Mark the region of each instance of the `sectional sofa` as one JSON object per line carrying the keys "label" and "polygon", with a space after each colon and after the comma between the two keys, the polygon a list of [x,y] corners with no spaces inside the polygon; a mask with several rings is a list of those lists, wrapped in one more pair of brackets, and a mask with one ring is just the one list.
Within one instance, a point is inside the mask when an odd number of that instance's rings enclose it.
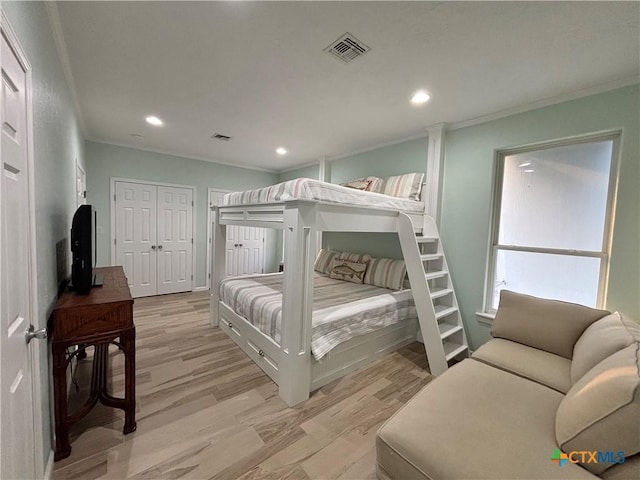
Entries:
{"label": "sectional sofa", "polygon": [[430,383],[379,429],[376,440],[377,474],[379,479],[567,479],[640,479],[640,328],[637,323],[623,318],[618,314],[563,302],[540,299],[503,290],[491,333],[493,338],[477,350],[472,357],[461,362]]}

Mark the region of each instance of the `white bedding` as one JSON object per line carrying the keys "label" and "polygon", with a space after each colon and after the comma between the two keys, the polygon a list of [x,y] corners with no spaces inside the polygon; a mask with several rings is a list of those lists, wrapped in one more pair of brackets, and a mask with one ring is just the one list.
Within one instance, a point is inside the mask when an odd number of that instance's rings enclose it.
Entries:
{"label": "white bedding", "polygon": [[299,199],[303,199],[333,203],[383,208],[408,212],[422,213],[424,209],[424,203],[408,199],[399,198],[377,193],[359,190],[316,180],[305,178],[301,178],[263,188],[226,194],[224,198],[224,205],[260,204]]}
{"label": "white bedding", "polygon": [[[417,316],[411,290],[394,291],[364,284],[358,284],[333,279],[314,271],[314,293],[311,349],[316,360],[320,360],[334,347],[356,336]],[[220,289],[221,300],[256,327],[279,343],[281,338],[282,290],[283,273],[234,277],[223,280]]]}

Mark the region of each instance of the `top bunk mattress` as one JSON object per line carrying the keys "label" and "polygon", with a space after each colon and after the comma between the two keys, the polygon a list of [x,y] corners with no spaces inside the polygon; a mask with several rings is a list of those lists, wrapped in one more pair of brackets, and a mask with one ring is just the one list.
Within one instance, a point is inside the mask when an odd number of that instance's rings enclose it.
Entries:
{"label": "top bunk mattress", "polygon": [[424,203],[409,199],[394,197],[378,193],[359,190],[321,181],[305,178],[299,178],[272,186],[256,189],[226,194],[224,198],[224,205],[236,205],[259,204],[281,202],[290,200],[301,199],[331,203],[370,207],[397,210],[414,213],[424,213]]}

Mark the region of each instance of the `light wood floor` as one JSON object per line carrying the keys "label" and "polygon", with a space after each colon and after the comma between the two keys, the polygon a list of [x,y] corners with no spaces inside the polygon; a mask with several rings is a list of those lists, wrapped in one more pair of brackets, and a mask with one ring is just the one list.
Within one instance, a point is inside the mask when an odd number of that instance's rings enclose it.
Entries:
{"label": "light wood floor", "polygon": [[[140,478],[243,479],[375,479],[374,437],[378,427],[430,380],[423,347],[416,343],[386,357],[364,370],[349,375],[314,392],[309,400],[291,409],[278,396],[277,386],[222,332],[208,324],[208,293],[189,293],[139,299],[135,301],[134,314],[137,332],[137,431],[126,436],[122,435],[123,419],[121,411],[98,406],[71,431],[72,456],[55,464],[54,479]],[[123,355],[114,348],[111,352],[113,380],[112,391],[120,396],[123,386]],[[88,385],[90,358],[79,363],[76,373],[79,385]],[[77,405],[87,393],[81,388],[69,401]]]}

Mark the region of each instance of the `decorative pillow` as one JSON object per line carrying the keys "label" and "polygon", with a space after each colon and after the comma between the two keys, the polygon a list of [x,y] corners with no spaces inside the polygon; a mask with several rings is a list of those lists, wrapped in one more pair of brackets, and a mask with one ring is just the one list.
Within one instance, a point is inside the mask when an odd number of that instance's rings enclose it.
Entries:
{"label": "decorative pillow", "polygon": [[361,179],[357,179],[359,180],[352,180],[348,182],[342,183],[339,185],[346,187],[364,191],[368,190],[369,187],[371,183],[372,182],[367,180]]}
{"label": "decorative pillow", "polygon": [[367,254],[361,254],[346,252],[341,252],[338,257],[341,260],[347,260],[353,262],[363,263],[367,263],[367,264],[371,261],[372,257]]}
{"label": "decorative pillow", "polygon": [[332,260],[340,255],[340,252],[320,249],[316,258],[314,265],[314,270],[327,275],[330,273],[331,264]]}
{"label": "decorative pillow", "polygon": [[363,283],[364,276],[367,269],[367,263],[355,262],[338,258],[334,258],[331,263],[330,273],[329,274],[330,278],[347,281],[360,284]]}
{"label": "decorative pillow", "polygon": [[[620,451],[626,458],[640,452],[640,428],[638,422],[640,415],[640,343],[634,343],[603,360],[588,372],[571,388],[558,407],[555,430],[557,442],[565,453],[573,451],[613,451],[616,459]],[[615,464],[606,462],[590,463],[587,456],[581,466],[598,475]],[[583,459],[577,455],[578,461]]]}
{"label": "decorative pillow", "polygon": [[366,190],[372,192],[378,193],[382,193],[382,190],[384,185],[384,181],[382,178],[374,176],[369,176],[361,179],[359,180],[367,181],[371,182]]}
{"label": "decorative pillow", "polygon": [[630,345],[634,342],[640,341],[640,324],[622,318],[617,311],[599,320],[589,326],[575,344],[571,366],[571,378],[573,385],[585,374],[604,359]]}
{"label": "decorative pillow", "polygon": [[502,338],[572,359],[574,346],[587,327],[610,312],[572,303],[554,300],[543,299],[506,290],[502,290],[500,294],[500,301],[498,310],[491,329],[491,335],[496,338]]}
{"label": "decorative pillow", "polygon": [[403,284],[406,273],[406,266],[404,260],[396,260],[381,258],[376,258],[371,260],[364,278],[364,283],[388,289],[399,290],[403,288]]}
{"label": "decorative pillow", "polygon": [[402,175],[389,177],[390,178],[385,179],[383,188],[381,192],[387,195],[401,198],[405,198],[417,201],[420,201],[420,194],[424,177],[424,173],[410,173]]}

